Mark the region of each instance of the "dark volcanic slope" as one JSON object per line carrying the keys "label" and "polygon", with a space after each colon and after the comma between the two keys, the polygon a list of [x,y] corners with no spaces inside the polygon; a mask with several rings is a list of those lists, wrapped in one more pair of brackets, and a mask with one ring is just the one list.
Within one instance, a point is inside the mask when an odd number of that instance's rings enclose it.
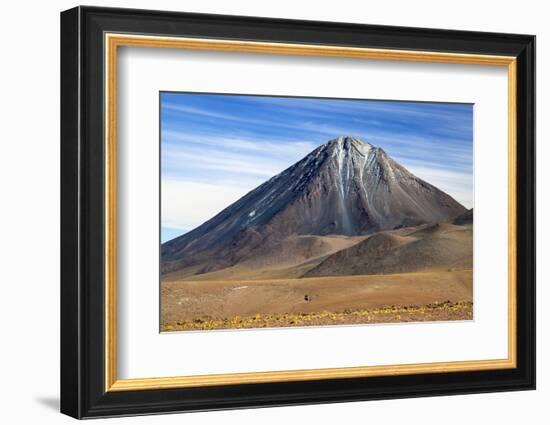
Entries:
{"label": "dark volcanic slope", "polygon": [[194,267],[194,275],[234,265],[245,258],[256,246],[274,243],[292,235],[361,235],[398,227],[449,220],[466,211],[464,207],[448,195],[426,182],[413,175],[392,159],[380,148],[350,137],[339,137],[319,147],[295,164],[258,187],[194,230],[162,245],[162,269],[164,273],[184,268]]}
{"label": "dark volcanic slope", "polygon": [[455,218],[452,223],[459,225],[468,224],[473,224],[473,209],[469,209]]}

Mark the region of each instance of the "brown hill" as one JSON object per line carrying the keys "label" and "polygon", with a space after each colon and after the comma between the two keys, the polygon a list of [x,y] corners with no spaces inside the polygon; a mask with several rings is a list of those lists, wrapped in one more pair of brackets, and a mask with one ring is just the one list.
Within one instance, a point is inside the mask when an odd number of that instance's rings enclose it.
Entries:
{"label": "brown hill", "polygon": [[383,232],[373,235],[367,239],[351,247],[333,254],[305,273],[303,277],[347,275],[389,274],[396,273],[461,269],[467,269],[472,268],[473,258],[473,243],[471,226],[460,226],[445,223],[426,226],[412,232],[407,236],[397,236],[388,232]]}
{"label": "brown hill", "polygon": [[301,236],[291,236],[280,241],[265,244],[255,250],[251,251],[247,259],[232,266],[217,270],[209,271],[198,274],[196,266],[174,271],[163,276],[163,281],[191,280],[196,281],[229,280],[271,279],[284,278],[295,278],[300,277],[308,270],[317,265],[331,254],[347,248],[364,240],[366,236],[353,237],[337,235],[320,236],[305,235]]}

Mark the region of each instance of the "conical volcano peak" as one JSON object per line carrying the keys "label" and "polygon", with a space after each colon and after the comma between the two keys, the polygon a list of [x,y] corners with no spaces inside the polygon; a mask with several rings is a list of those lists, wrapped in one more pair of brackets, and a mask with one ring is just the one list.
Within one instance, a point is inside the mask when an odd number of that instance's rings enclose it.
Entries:
{"label": "conical volcano peak", "polygon": [[223,258],[223,265],[228,266],[237,261],[238,252],[244,255],[269,240],[278,241],[285,237],[307,235],[340,235],[353,236],[364,235],[384,230],[449,220],[467,210],[447,194],[415,176],[395,161],[381,149],[355,137],[340,136],[322,145],[288,168],[257,187],[197,228],[162,245],[163,260],[172,264],[163,266],[165,271],[171,270],[213,255]]}

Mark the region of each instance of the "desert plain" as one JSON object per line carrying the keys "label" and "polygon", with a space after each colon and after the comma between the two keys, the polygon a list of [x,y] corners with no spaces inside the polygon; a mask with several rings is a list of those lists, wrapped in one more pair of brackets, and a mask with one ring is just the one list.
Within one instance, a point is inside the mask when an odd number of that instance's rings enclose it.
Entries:
{"label": "desert plain", "polygon": [[170,331],[336,325],[454,320],[469,320],[473,317],[472,224],[438,223],[376,233],[368,236],[348,237],[339,235],[323,236],[301,236],[289,238],[269,248],[271,255],[263,255],[261,250],[249,259],[236,266],[198,275],[181,271],[164,275],[161,286],[161,331]]}

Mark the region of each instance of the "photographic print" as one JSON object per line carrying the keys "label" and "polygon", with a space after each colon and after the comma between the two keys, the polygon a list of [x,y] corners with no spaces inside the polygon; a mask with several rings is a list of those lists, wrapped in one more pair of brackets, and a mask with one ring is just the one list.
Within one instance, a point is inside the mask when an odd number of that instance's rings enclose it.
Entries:
{"label": "photographic print", "polygon": [[171,92],[160,92],[161,203],[161,252],[160,256],[161,332],[179,331],[471,320],[473,315],[473,104]]}

